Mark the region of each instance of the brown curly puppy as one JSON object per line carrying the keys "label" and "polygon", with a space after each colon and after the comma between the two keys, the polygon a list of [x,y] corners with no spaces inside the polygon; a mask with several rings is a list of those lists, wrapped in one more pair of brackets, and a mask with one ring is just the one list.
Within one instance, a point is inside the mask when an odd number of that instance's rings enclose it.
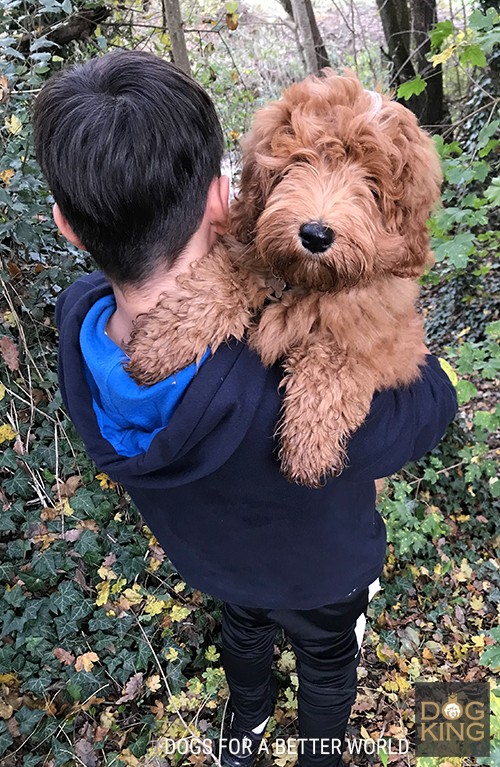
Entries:
{"label": "brown curly puppy", "polygon": [[326,69],[321,76],[311,76],[287,89],[282,98],[257,111],[252,129],[245,139],[240,193],[231,208],[231,235],[191,267],[191,272],[178,277],[178,294],[162,297],[155,310],[139,318],[129,346],[129,370],[138,382],[152,384],[202,356],[209,344],[213,351],[232,335],[241,339],[248,328],[249,342],[267,366],[282,360],[285,374],[282,416],[278,425],[282,469],[289,479],[315,487],[344,468],[347,438],[365,421],[375,390],[409,384],[417,378],[424,356],[422,321],[414,309],[418,290],[415,280],[432,261],[425,221],[439,196],[441,170],[433,142],[408,109],[384,96],[366,91],[354,75],[338,76]]}

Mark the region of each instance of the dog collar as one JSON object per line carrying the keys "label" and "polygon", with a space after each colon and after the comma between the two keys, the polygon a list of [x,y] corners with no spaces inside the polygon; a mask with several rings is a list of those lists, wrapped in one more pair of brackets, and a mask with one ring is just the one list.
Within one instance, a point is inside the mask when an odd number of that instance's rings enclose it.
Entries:
{"label": "dog collar", "polygon": [[268,289],[269,296],[279,299],[282,297],[284,291],[289,287],[285,281],[278,277],[274,275],[271,276],[266,279],[266,286]]}

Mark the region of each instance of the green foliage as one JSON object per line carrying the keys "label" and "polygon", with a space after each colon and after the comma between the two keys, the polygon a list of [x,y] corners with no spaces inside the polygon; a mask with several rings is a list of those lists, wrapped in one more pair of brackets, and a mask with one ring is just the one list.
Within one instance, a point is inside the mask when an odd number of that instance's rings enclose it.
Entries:
{"label": "green foliage", "polygon": [[416,77],[402,84],[398,87],[397,94],[398,98],[403,98],[408,101],[413,95],[419,95],[425,90],[426,86],[426,82],[419,74]]}
{"label": "green foliage", "polygon": [[[480,662],[484,665],[492,669],[492,671],[496,673],[500,672],[500,627],[497,627],[488,632],[487,636],[493,638],[494,644],[490,645],[480,657]],[[498,735],[500,736],[500,729]]]}
{"label": "green foliage", "polygon": [[[479,9],[474,10],[468,20],[467,32],[459,31],[450,20],[436,22],[431,29],[429,34],[431,45],[431,50],[428,56],[434,67],[444,64],[452,59],[463,67],[472,67],[483,68],[487,66],[488,57],[493,51],[494,47],[500,42],[500,12],[490,7],[484,15]],[[428,83],[419,75],[413,79],[402,84],[398,89],[397,93],[398,97],[408,100],[412,95],[418,95],[424,91]]]}
{"label": "green foliage", "polygon": [[[0,758],[16,754],[22,767],[52,763],[54,767],[93,762],[135,767],[156,756],[154,740],[160,735],[177,739],[192,729],[216,739],[227,691],[220,663],[220,604],[188,587],[179,578],[123,492],[95,471],[62,407],[57,384],[53,305],[60,290],[93,267],[87,255],[69,246],[55,231],[50,210],[52,199],[32,155],[30,119],[32,100],[49,75],[66,64],[117,46],[141,44],[140,29],[130,26],[130,10],[121,4],[111,5],[110,22],[61,48],[39,30],[61,25],[97,5],[91,0],[43,0],[29,7],[14,0],[0,0],[0,94],[3,112],[0,127],[0,447],[0,571],[2,587],[0,591]],[[418,601],[417,619],[427,620],[435,637],[441,620],[466,613],[465,620],[440,638],[444,649],[453,648],[458,631],[466,644],[471,634],[482,632],[487,639],[479,657],[486,673],[497,670],[499,630],[490,626],[499,595],[493,564],[500,484],[496,475],[494,435],[500,422],[499,406],[482,397],[498,374],[498,321],[493,321],[492,289],[497,269],[499,177],[496,161],[500,123],[490,110],[481,113],[481,126],[462,141],[436,139],[445,175],[444,205],[429,222],[438,263],[425,282],[424,291],[439,298],[427,324],[456,373],[462,415],[433,453],[390,481],[379,505],[387,523],[390,552],[383,591],[377,608],[382,618],[376,640],[394,651],[410,647],[420,657],[410,631],[390,628],[402,618],[395,607],[400,600],[410,617]],[[259,37],[238,24],[237,3],[227,3],[221,15],[215,2],[203,6],[209,21],[193,16],[187,24],[205,26],[191,47],[192,71],[214,97],[224,125],[228,149],[233,153],[254,109],[269,97],[277,97],[288,78],[301,76],[300,60],[283,44],[282,28],[271,28]],[[480,66],[498,39],[498,16],[474,12],[469,20],[470,34],[450,52],[468,66]],[[285,688],[280,703],[286,736],[297,711],[297,678],[290,663],[282,663],[280,680]],[[168,56],[170,39],[153,15],[144,14],[144,36],[158,53]],[[433,56],[444,51],[457,31],[445,20],[432,30]],[[457,299],[467,318],[460,331],[451,324],[447,301]],[[484,612],[467,614],[467,599],[484,597]],[[386,672],[388,660],[370,668],[370,687]],[[403,86],[402,98],[422,87],[419,82]],[[347,63],[368,66],[359,50]],[[411,681],[419,674],[414,665],[404,672]],[[20,52],[20,39],[29,34],[29,48]],[[468,663],[475,649],[463,650]]]}

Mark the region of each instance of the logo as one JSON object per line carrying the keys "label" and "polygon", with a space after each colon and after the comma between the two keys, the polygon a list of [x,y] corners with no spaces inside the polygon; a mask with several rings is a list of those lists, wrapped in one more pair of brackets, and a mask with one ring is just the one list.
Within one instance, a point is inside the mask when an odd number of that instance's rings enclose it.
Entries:
{"label": "logo", "polygon": [[449,720],[453,721],[459,719],[463,714],[463,708],[458,702],[456,695],[451,695],[448,701],[442,708],[442,712],[444,717]]}
{"label": "logo", "polygon": [[449,756],[490,756],[490,726],[489,683],[431,682],[415,682],[416,728],[416,756]]}

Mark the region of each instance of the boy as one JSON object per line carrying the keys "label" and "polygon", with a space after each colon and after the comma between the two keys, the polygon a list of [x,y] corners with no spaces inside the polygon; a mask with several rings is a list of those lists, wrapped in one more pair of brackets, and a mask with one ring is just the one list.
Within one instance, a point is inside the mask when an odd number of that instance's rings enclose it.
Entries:
{"label": "boy", "polygon": [[409,388],[377,393],[366,421],[350,441],[348,468],[317,491],[290,483],[280,474],[273,435],[280,408],[280,365],[266,370],[244,343],[234,341],[204,360],[149,388],[137,386],[123,369],[124,347],[136,316],[154,306],[161,292],[175,290],[175,276],[204,254],[225,230],[228,207],[228,179],[219,175],[224,140],[211,100],[196,83],[173,66],[149,54],[121,52],[89,61],[51,79],[35,102],[34,131],[37,156],[55,197],[54,216],[58,228],[71,242],[90,251],[101,270],[76,281],[58,300],[55,318],[60,331],[59,376],[63,401],[97,467],[124,485],[160,544],[187,583],[223,600],[222,658],[231,694],[230,748],[224,750],[224,763],[233,767],[252,766],[277,696],[271,672],[275,631],[283,627],[298,657],[299,767],[333,767],[340,764],[343,738],[356,689],[356,674],[367,603],[377,588],[385,554],[385,527],[375,508],[375,479],[391,474],[434,447],[457,410],[455,391],[434,357],[428,354],[421,380]]}

